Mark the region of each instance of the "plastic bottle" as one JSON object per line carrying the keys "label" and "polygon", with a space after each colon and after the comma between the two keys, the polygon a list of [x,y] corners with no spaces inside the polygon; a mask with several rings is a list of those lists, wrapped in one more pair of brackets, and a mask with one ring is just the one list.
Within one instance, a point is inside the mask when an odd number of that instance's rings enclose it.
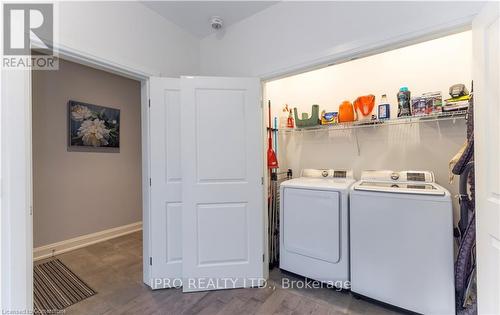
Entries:
{"label": "plastic bottle", "polygon": [[379,105],[378,104],[378,109],[377,116],[378,114],[378,119],[390,119],[390,105],[387,99],[387,95],[385,94],[384,93],[381,97],[381,101]]}
{"label": "plastic bottle", "polygon": [[294,118],[293,118],[291,110],[290,109],[289,114],[287,121],[287,128],[292,128],[293,130],[294,126]]}
{"label": "plastic bottle", "polygon": [[287,128],[289,112],[291,112],[288,107],[288,103],[287,105],[286,103],[282,110],[282,114],[280,115],[279,122],[279,129],[283,129]]}
{"label": "plastic bottle", "polygon": [[353,104],[349,101],[343,101],[341,105],[339,107],[339,111],[338,118],[339,122],[350,122],[355,120]]}
{"label": "plastic bottle", "polygon": [[372,114],[375,107],[375,96],[371,94],[369,95],[361,96],[356,99],[353,104],[356,114],[357,118],[359,121],[364,120],[368,120],[372,119]]}
{"label": "plastic bottle", "polygon": [[397,95],[398,103],[398,117],[409,116],[411,116],[411,101],[410,103],[411,98],[411,94],[407,87],[401,87]]}

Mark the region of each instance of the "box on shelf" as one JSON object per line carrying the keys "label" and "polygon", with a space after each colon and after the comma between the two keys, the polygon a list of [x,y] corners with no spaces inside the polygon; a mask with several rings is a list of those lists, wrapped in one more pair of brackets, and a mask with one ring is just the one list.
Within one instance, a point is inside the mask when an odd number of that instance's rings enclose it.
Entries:
{"label": "box on shelf", "polygon": [[326,125],[337,124],[338,122],[338,112],[327,112],[323,111],[321,115],[321,125]]}
{"label": "box on shelf", "polygon": [[432,92],[428,93],[425,93],[421,96],[412,98],[412,116],[419,116],[433,114],[437,114],[442,112],[442,97],[441,92]]}
{"label": "box on shelf", "polygon": [[445,100],[445,104],[443,107],[443,111],[449,111],[462,110],[467,109],[469,105],[470,95],[463,95],[463,96],[447,99]]}

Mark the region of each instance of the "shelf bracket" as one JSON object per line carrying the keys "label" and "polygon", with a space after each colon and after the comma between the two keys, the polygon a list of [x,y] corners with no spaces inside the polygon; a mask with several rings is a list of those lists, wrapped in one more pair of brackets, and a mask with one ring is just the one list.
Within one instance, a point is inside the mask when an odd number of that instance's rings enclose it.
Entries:
{"label": "shelf bracket", "polygon": [[360,155],[360,148],[358,136],[358,132],[355,128],[353,131],[354,131],[355,142],[357,150],[357,153],[359,157]]}
{"label": "shelf bracket", "polygon": [[436,120],[437,125],[437,129],[439,137],[439,139],[442,139],[441,125],[439,120]]}

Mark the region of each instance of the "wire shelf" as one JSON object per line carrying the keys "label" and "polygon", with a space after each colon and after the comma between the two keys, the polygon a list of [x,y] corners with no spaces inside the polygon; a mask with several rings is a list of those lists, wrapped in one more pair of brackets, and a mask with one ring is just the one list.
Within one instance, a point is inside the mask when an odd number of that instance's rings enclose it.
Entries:
{"label": "wire shelf", "polygon": [[417,116],[400,117],[392,119],[380,120],[360,121],[341,123],[330,125],[319,125],[308,127],[289,129],[280,129],[279,133],[292,133],[314,131],[327,131],[340,130],[364,128],[372,127],[370,128],[395,125],[435,122],[460,119],[464,119],[467,114],[467,110],[455,110],[457,111],[442,112],[442,113]]}

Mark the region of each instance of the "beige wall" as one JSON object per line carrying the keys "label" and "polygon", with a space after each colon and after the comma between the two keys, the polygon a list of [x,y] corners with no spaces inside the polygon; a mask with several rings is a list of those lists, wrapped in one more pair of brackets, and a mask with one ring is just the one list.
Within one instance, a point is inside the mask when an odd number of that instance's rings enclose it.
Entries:
{"label": "beige wall", "polygon": [[[34,247],[40,246],[99,231],[140,221],[142,216],[141,205],[141,142],[140,119],[140,82],[67,61],[61,60],[59,71],[33,71],[33,149]],[[68,152],[67,147],[67,104],[69,99],[121,109],[120,153]]]}

